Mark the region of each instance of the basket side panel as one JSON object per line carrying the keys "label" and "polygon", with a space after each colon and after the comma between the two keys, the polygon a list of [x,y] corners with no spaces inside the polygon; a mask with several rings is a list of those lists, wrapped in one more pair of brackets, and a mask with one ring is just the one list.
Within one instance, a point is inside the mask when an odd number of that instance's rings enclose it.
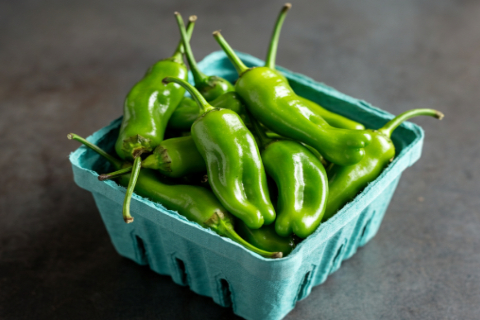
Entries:
{"label": "basket side panel", "polygon": [[134,233],[134,226],[131,224],[127,224],[123,221],[122,214],[122,206],[101,194],[96,192],[92,193],[98,209],[114,247],[119,254],[136,262],[142,265],[146,265],[147,263],[144,255],[141,250],[141,244],[136,241]]}
{"label": "basket side panel", "polygon": [[399,181],[400,175],[386,187],[384,191],[377,196],[369,205],[363,208],[356,208],[361,211],[361,214],[352,219],[334,234],[330,239],[325,242],[323,255],[312,255],[312,259],[317,259],[317,261],[311,260],[312,264],[318,265],[314,274],[307,290],[308,294],[313,286],[319,285],[327,279],[328,275],[339,269],[343,260],[350,258],[357,251],[358,247],[365,245],[376,234]]}

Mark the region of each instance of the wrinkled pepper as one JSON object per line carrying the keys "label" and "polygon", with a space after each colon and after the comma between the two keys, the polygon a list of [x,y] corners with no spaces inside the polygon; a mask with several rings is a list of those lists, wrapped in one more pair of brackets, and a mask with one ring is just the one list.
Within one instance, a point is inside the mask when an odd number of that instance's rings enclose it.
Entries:
{"label": "wrinkled pepper", "polygon": [[405,112],[397,116],[378,130],[369,130],[372,137],[371,143],[365,149],[366,155],[360,162],[354,165],[345,167],[336,165],[332,165],[328,172],[329,180],[329,193],[326,210],[322,220],[325,221],[330,218],[348,202],[350,201],[371,182],[377,178],[388,164],[392,161],[395,155],[395,147],[391,139],[392,132],[404,121],[413,117],[424,115],[442,119],[444,115],[440,112],[432,109],[414,109]]}
{"label": "wrinkled pepper", "polygon": [[269,139],[255,120],[253,122],[257,136],[261,142],[261,157],[267,173],[275,181],[278,188],[277,218],[275,222],[275,229],[278,235],[285,237],[294,233],[301,238],[305,238],[314,232],[320,224],[326,207],[328,192],[328,180],[325,169],[319,159],[305,147],[295,141],[289,140]]}
{"label": "wrinkled pepper", "polygon": [[[330,111],[322,107],[318,104],[304,97],[298,96],[299,101],[313,112],[320,116],[332,127],[356,130],[362,130],[366,128],[363,125],[355,121]],[[287,13],[291,7],[291,3],[286,3],[282,8],[278,16],[275,24],[266,58],[265,66],[275,71],[275,63],[281,29]]]}
{"label": "wrinkled pepper", "polygon": [[234,87],[228,80],[214,75],[212,76],[208,76],[199,69],[193,54],[189,41],[190,37],[185,29],[184,22],[179,12],[175,12],[175,15],[185,50],[185,55],[195,82],[195,86],[207,101],[211,101],[214,100],[223,94],[228,92],[235,91]]}
{"label": "wrinkled pepper", "polygon": [[278,235],[275,231],[274,225],[263,226],[258,229],[250,229],[244,222],[239,219],[235,219],[235,229],[240,236],[245,240],[256,247],[261,249],[272,252],[282,252],[284,258],[286,256],[295,248],[295,243],[292,235],[284,237]]}
{"label": "wrinkled pepper", "polygon": [[[158,170],[162,175],[172,178],[180,178],[190,174],[202,172],[206,172],[206,164],[198,151],[191,136],[188,136],[173,138],[162,141],[148,157],[141,161],[141,168]],[[121,175],[131,173],[133,166],[131,167],[123,168],[117,171],[111,173],[98,175],[100,181],[116,178]]]}
{"label": "wrinkled pepper", "polygon": [[196,120],[191,129],[192,135],[198,150],[207,164],[208,181],[213,191],[220,201],[233,215],[242,220],[252,229],[260,228],[264,224],[270,224],[275,220],[276,214],[269,197],[265,171],[261,159],[260,154],[253,135],[247,128],[238,114],[228,109],[218,109],[211,106],[207,102],[194,87],[182,79],[168,77],[163,80],[167,83],[174,82],[185,87],[205,113]]}
{"label": "wrinkled pepper", "polygon": [[[191,102],[180,104],[172,115],[168,124],[168,129],[181,130],[189,130],[197,118],[201,116],[203,112],[194,100],[188,98]],[[208,103],[216,108],[223,108],[232,110],[239,114],[247,127],[249,126],[249,120],[246,114],[246,109],[240,98],[236,92],[231,91],[223,94]]]}
{"label": "wrinkled pepper", "polygon": [[371,137],[367,130],[350,130],[331,127],[322,117],[312,111],[294,92],[283,75],[277,71],[267,67],[247,68],[217,30],[214,36],[240,75],[235,85],[235,89],[245,103],[249,112],[271,130],[283,136],[305,143],[319,151],[328,161],[341,165],[352,165],[360,161],[365,154],[364,148],[369,144]]}
{"label": "wrinkled pepper", "polygon": [[[175,76],[184,79],[188,77],[187,69],[183,61],[183,46],[181,41],[173,55],[169,58],[159,61],[149,68],[143,79],[138,82],[130,91],[125,99],[123,119],[115,146],[116,151],[121,159],[133,161],[133,170],[128,188],[131,192],[127,192],[123,207],[123,218],[126,223],[134,222],[130,212],[130,195],[133,191],[141,166],[141,154],[151,152],[163,139],[169,118],[184,96],[186,90],[175,84],[166,85],[162,83],[162,79],[167,76]],[[189,28],[191,34],[196,18],[190,20]]]}
{"label": "wrinkled pepper", "polygon": [[[233,222],[233,218],[227,210],[222,206],[213,193],[202,187],[187,185],[172,185],[166,184],[160,181],[153,170],[145,169],[138,175],[138,180],[135,186],[135,192],[141,196],[164,205],[167,209],[175,211],[184,216],[189,220],[197,223],[203,227],[212,229],[213,231],[222,236],[227,237],[240,244],[246,248],[262,256],[269,258],[280,258],[284,255],[280,252],[269,252],[258,248],[241,238],[234,229]],[[78,141],[99,154],[107,160],[118,170],[126,166],[131,166],[131,163],[122,161],[112,156],[80,136],[70,133],[67,138]],[[125,187],[129,184],[130,179],[126,176],[120,176],[118,180],[119,184]]]}

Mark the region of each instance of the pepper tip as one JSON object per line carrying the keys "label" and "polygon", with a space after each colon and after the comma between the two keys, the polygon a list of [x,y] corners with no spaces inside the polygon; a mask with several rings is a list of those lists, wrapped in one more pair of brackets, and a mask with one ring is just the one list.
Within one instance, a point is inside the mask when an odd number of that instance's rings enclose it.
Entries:
{"label": "pepper tip", "polygon": [[214,36],[218,36],[221,35],[220,32],[222,30],[217,30],[212,33]]}
{"label": "pepper tip", "polygon": [[438,111],[437,110],[435,116],[438,120],[442,120],[444,118],[444,114],[442,112]]}
{"label": "pepper tip", "polygon": [[281,252],[277,252],[273,254],[271,258],[275,259],[280,258],[284,257],[283,256],[283,253]]}
{"label": "pepper tip", "polygon": [[107,180],[107,175],[103,174],[102,174],[98,176],[98,180],[101,181],[103,181]]}
{"label": "pepper tip", "polygon": [[176,16],[180,15],[181,14],[177,11],[175,11],[174,14]]}
{"label": "pepper tip", "polygon": [[285,3],[285,4],[283,8],[284,11],[288,11],[292,6],[292,4],[290,3]]}
{"label": "pepper tip", "polygon": [[69,133],[68,135],[67,133],[67,137],[70,141],[71,140],[74,138],[74,134],[73,133]]}
{"label": "pepper tip", "polygon": [[127,217],[129,218],[124,218],[125,223],[127,223],[128,224],[133,222],[134,220],[134,218],[132,217]]}
{"label": "pepper tip", "polygon": [[191,22],[195,22],[197,20],[197,16],[196,15],[192,15],[189,17],[189,21]]}

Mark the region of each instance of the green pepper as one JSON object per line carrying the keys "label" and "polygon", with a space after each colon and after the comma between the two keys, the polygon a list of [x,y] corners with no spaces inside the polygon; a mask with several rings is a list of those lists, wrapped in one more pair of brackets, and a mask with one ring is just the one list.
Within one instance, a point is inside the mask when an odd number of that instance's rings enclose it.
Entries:
{"label": "green pepper", "polygon": [[276,182],[278,189],[277,218],[275,222],[275,231],[281,236],[287,236],[293,233],[302,238],[306,238],[315,231],[320,224],[326,207],[328,192],[328,178],[322,163],[313,153],[296,141],[289,140],[269,139],[254,119],[253,124],[262,146],[261,157],[267,173]]}
{"label": "green pepper", "polygon": [[213,35],[227,55],[239,74],[239,78],[236,83],[235,90],[246,104],[247,108],[255,118],[262,122],[269,129],[283,136],[305,143],[319,151],[328,161],[341,165],[352,165],[360,161],[365,154],[364,148],[369,144],[371,137],[366,130],[350,130],[331,127],[322,117],[312,111],[294,92],[284,77],[277,71],[267,67],[247,68],[217,30]]}
{"label": "green pepper", "polygon": [[181,35],[183,43],[185,50],[185,55],[189,64],[191,72],[193,76],[195,83],[195,87],[197,88],[207,101],[211,101],[217,98],[223,94],[227,92],[234,91],[234,86],[227,80],[223,78],[216,76],[208,76],[203,73],[198,67],[195,59],[193,55],[189,41],[189,37],[185,28],[183,20],[181,16],[177,11],[175,14]]}
{"label": "green pepper", "polygon": [[[183,47],[182,42],[180,42],[172,56],[166,59],[159,61],[149,68],[144,77],[139,82],[135,84],[126,97],[124,105],[124,113],[119,135],[115,145],[115,149],[120,158],[132,161],[138,153],[147,152],[151,152],[163,139],[166,126],[171,115],[177,106],[183,98],[185,91],[182,87],[175,84],[166,86],[162,83],[162,79],[167,76],[175,76],[183,79],[187,79],[188,73],[182,57]],[[195,19],[192,19],[189,24],[189,35],[193,30]]]}
{"label": "green pepper", "polygon": [[186,130],[190,130],[191,126],[201,113],[201,111],[198,107],[197,103],[191,98],[185,97],[175,110],[171,116],[169,120],[167,128],[170,129],[183,131]]}
{"label": "green pepper", "polygon": [[[138,176],[138,180],[135,186],[135,192],[141,196],[164,205],[167,209],[175,211],[189,220],[197,223],[203,227],[212,229],[213,231],[222,236],[227,237],[256,253],[267,258],[280,258],[284,255],[280,252],[270,252],[257,248],[243,239],[235,232],[233,224],[233,218],[230,214],[219,202],[213,193],[202,187],[187,185],[171,185],[163,183],[158,179],[153,170],[145,169]],[[107,160],[118,170],[126,166],[131,166],[131,164],[120,160],[110,155],[100,148],[75,134],[70,133],[67,138],[78,141],[98,153]],[[127,186],[131,180],[125,176],[121,176],[118,181],[120,185]]]}
{"label": "green pepper", "polygon": [[245,222],[249,227],[255,229],[259,228],[264,224],[271,224],[275,219],[275,211],[269,197],[265,171],[255,139],[236,112],[228,109],[217,109],[208,104],[198,91],[186,81],[172,77],[168,77],[163,80],[168,83],[174,82],[185,87],[205,113],[196,120],[191,129],[192,135],[198,150],[207,164],[208,179],[213,191],[223,205],[234,215]]}
{"label": "green pepper", "polygon": [[[203,114],[202,108],[201,110],[195,101],[189,98],[185,98],[172,115],[169,121],[168,126],[169,129],[180,130],[190,130],[191,127],[195,120]],[[236,92],[231,91],[223,94],[208,103],[216,108],[223,108],[232,110],[239,114],[247,126],[249,126],[249,119],[247,119],[246,110],[244,105]]]}
{"label": "green pepper", "polygon": [[444,115],[440,112],[432,109],[415,109],[405,112],[399,115],[377,130],[369,130],[372,137],[371,143],[365,148],[366,154],[364,158],[358,163],[354,165],[345,167],[336,165],[332,165],[328,172],[329,178],[329,186],[330,190],[327,203],[327,208],[323,217],[323,221],[327,221],[331,217],[348,202],[354,199],[354,197],[370,183],[378,177],[386,166],[392,161],[395,155],[395,147],[390,137],[393,131],[404,121],[413,117],[422,115],[434,117],[438,119],[442,119]]}
{"label": "green pepper", "polygon": [[[206,171],[206,165],[202,157],[198,151],[191,135],[188,136],[173,138],[162,141],[149,156],[144,159],[141,163],[142,168],[158,170],[162,175],[172,178],[179,178],[190,174],[204,172]],[[113,179],[131,172],[133,167],[123,168],[117,171],[111,173],[98,175],[99,180],[102,181],[109,179]]]}
{"label": "green pepper", "polygon": [[275,231],[274,225],[263,226],[258,229],[251,229],[242,221],[238,219],[235,219],[235,229],[240,236],[248,242],[256,247],[267,251],[276,252],[282,252],[284,258],[286,256],[295,248],[295,243],[292,235],[284,237],[278,235]]}
{"label": "green pepper", "polygon": [[[183,61],[183,46],[181,41],[173,55],[169,58],[160,61],[151,66],[145,75],[130,91],[125,100],[123,119],[115,146],[116,151],[120,158],[134,161],[132,173],[123,208],[123,215],[125,223],[132,223],[133,219],[130,213],[130,196],[136,183],[141,166],[141,155],[146,152],[151,152],[163,139],[168,121],[172,113],[183,98],[185,91],[182,87],[174,84],[170,85],[163,84],[161,80],[166,76],[176,76],[184,79],[188,77],[187,69]],[[190,33],[192,32],[196,17],[192,17],[189,24]]]}
{"label": "green pepper", "polygon": [[192,173],[202,172],[206,171],[206,164],[198,151],[191,135],[189,136],[181,137],[164,140],[154,151],[154,153],[142,161],[142,167],[146,168],[159,170],[163,175],[174,178],[179,178]]}
{"label": "green pepper", "polygon": [[[301,103],[307,107],[313,112],[322,117],[327,123],[333,127],[356,130],[362,130],[366,128],[363,125],[357,122],[335,113],[325,109],[318,104],[306,98],[298,96]],[[269,48],[266,59],[265,67],[275,70],[275,63],[277,52],[279,38],[281,29],[287,13],[291,7],[291,3],[286,3],[283,7],[278,16],[271,39]]]}

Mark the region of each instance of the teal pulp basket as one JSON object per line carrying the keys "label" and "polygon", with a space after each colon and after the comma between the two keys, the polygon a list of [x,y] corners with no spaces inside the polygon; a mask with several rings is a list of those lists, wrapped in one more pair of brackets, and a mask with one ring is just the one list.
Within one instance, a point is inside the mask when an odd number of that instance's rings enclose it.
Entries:
{"label": "teal pulp basket", "polygon": [[[274,260],[264,258],[225,238],[188,220],[176,213],[137,195],[133,196],[131,208],[135,223],[125,224],[122,218],[122,205],[126,189],[112,181],[98,182],[98,173],[109,172],[113,168],[96,153],[82,146],[70,155],[75,181],[78,185],[92,193],[113,244],[118,253],[142,265],[147,265],[154,271],[163,275],[170,275],[175,283],[186,286],[198,294],[211,297],[218,305],[233,308],[234,313],[246,319],[259,320],[281,319],[295,307],[296,302],[308,296],[312,288],[324,282],[328,276],[339,268],[343,260],[350,257],[376,234],[403,170],[412,165],[420,156],[424,137],[422,128],[407,121],[395,131],[392,138],[398,155],[376,180],[371,183],[352,201],[304,241],[287,257]],[[298,94],[317,102],[326,108],[360,122],[370,128],[379,128],[394,116],[364,102],[345,95],[327,86],[302,75],[278,67],[289,80],[293,88]],[[213,52],[198,65],[207,74],[215,74],[232,81],[237,78],[237,74],[223,52]],[[121,118],[91,135],[88,139],[113,154]],[[262,61],[249,55],[238,53],[247,66],[263,65]]]}

